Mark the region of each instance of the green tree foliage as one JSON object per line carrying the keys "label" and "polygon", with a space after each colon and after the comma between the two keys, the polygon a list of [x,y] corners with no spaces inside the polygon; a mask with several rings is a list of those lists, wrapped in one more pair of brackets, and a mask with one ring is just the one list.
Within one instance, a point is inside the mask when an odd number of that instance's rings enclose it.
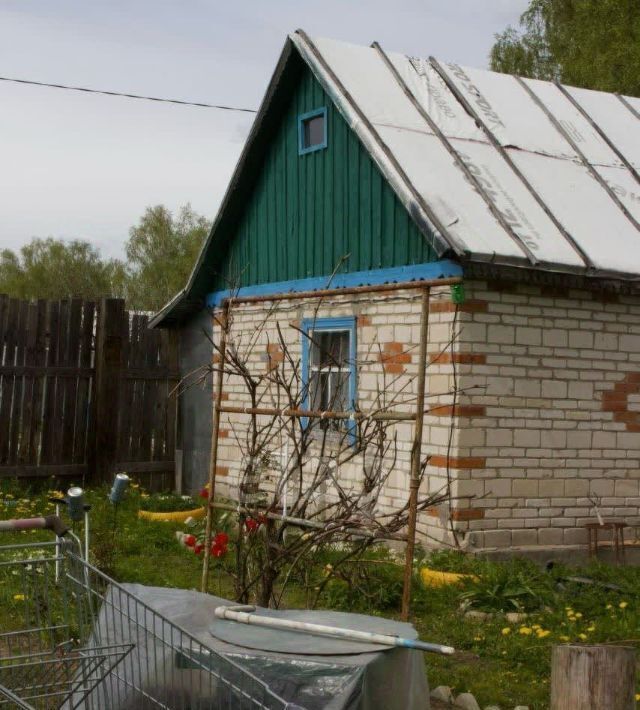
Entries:
{"label": "green tree foliage", "polygon": [[130,235],[125,247],[126,260],[104,260],[97,249],[85,241],[65,241],[54,239],[34,239],[17,253],[7,249],[0,251],[0,293],[23,299],[58,299],[72,297],[97,298],[104,296],[126,297],[128,308],[152,311],[157,310],[184,286],[210,227],[206,219],[195,213],[188,204],[175,218],[165,206],[148,207],[139,223],[130,230]]}
{"label": "green tree foliage", "polygon": [[490,67],[496,71],[549,80],[556,79],[566,84],[640,97],[640,0],[530,0],[529,6],[520,19],[520,30],[509,27],[497,36],[490,55]]}
{"label": "green tree foliage", "polygon": [[189,205],[182,208],[176,218],[166,207],[159,205],[148,208],[138,224],[130,230],[130,236],[125,249],[127,260],[119,275],[127,302],[141,309],[156,311],[184,286],[194,265],[202,244],[210,229],[210,223],[202,216],[195,213]]}
{"label": "green tree foliage", "polygon": [[51,238],[35,239],[20,249],[19,256],[7,248],[0,253],[0,292],[24,299],[56,299],[70,297],[99,297],[111,294],[113,290],[114,263],[103,261],[98,250],[88,243],[83,241],[66,242]]}

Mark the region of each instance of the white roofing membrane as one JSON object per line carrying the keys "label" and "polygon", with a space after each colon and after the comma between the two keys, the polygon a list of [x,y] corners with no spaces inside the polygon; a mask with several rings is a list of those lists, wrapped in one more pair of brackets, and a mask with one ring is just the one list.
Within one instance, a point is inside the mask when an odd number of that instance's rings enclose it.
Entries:
{"label": "white roofing membrane", "polygon": [[[474,259],[564,271],[625,277],[640,274],[640,180],[632,169],[640,170],[640,119],[617,95],[564,87],[581,109],[577,108],[556,84],[534,80],[519,81],[516,77],[428,60],[322,39],[309,40],[297,33],[292,39],[367,147],[404,202],[435,221],[452,250]],[[640,113],[640,99],[624,97],[633,110]]]}

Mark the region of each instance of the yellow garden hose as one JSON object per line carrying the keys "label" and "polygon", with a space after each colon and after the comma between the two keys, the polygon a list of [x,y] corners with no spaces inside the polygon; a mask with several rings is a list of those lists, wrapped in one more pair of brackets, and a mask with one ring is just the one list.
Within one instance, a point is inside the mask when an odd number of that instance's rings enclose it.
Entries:
{"label": "yellow garden hose", "polygon": [[155,512],[142,510],[138,511],[138,517],[142,519],[150,521],[173,522],[183,522],[189,518],[198,519],[203,519],[206,515],[206,508],[205,506],[191,510],[167,512]]}

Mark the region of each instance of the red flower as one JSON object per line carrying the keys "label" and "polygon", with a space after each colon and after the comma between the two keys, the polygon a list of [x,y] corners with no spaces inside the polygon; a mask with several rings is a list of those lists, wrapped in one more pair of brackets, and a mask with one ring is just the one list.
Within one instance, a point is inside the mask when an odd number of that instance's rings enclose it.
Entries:
{"label": "red flower", "polygon": [[221,558],[226,554],[227,550],[226,546],[216,543],[211,546],[211,555],[217,558]]}
{"label": "red flower", "polygon": [[248,532],[253,532],[259,528],[260,523],[256,520],[250,517],[248,517],[245,521],[245,525]]}
{"label": "red flower", "polygon": [[201,497],[207,499],[209,498],[209,492],[207,488],[205,487],[200,490],[199,495]]}
{"label": "red flower", "polygon": [[196,543],[196,538],[195,536],[190,534],[185,534],[182,540],[184,545],[188,547],[194,547]]}
{"label": "red flower", "polygon": [[200,543],[199,543],[194,546],[194,552],[196,555],[200,555],[202,552],[204,548],[204,545]]}
{"label": "red flower", "polygon": [[259,524],[266,524],[268,520],[266,515],[262,514],[259,514],[259,515],[255,517]]}
{"label": "red flower", "polygon": [[229,540],[229,536],[224,532],[220,532],[215,535],[214,539],[214,543],[222,546],[226,546],[228,544]]}

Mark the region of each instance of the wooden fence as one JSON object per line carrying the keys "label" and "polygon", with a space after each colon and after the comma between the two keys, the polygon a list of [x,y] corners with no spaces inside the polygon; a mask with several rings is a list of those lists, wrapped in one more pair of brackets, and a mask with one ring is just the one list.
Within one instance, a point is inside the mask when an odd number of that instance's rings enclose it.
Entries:
{"label": "wooden fence", "polygon": [[110,479],[115,471],[128,471],[155,489],[173,487],[175,471],[176,396],[170,393],[178,381],[178,341],[176,332],[148,330],[148,316],[126,311],[122,299],[104,299],[99,302],[76,299],[30,303],[0,295],[0,477],[70,477],[75,481],[94,483]]}

